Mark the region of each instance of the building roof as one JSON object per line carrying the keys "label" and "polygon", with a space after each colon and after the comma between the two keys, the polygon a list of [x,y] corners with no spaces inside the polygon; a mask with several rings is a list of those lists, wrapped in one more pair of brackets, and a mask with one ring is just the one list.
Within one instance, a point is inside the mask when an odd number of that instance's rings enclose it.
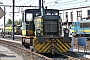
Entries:
{"label": "building roof", "polygon": [[89,8],[90,6],[84,6],[82,7],[72,8],[60,10],[61,11],[69,10],[78,9],[85,8]]}

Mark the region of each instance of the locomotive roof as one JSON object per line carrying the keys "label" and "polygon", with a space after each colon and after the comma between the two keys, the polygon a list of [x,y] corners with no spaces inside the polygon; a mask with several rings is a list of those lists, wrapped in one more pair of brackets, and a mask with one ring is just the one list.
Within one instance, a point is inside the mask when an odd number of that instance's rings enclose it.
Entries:
{"label": "locomotive roof", "polygon": [[[39,12],[39,9],[27,9],[22,12],[31,13]],[[59,10],[57,9],[45,9],[45,12],[49,11],[47,12],[54,12],[52,11],[57,12],[59,13]]]}
{"label": "locomotive roof", "polygon": [[90,19],[86,20],[85,18],[84,20],[78,21],[82,23],[89,22],[90,22]]}

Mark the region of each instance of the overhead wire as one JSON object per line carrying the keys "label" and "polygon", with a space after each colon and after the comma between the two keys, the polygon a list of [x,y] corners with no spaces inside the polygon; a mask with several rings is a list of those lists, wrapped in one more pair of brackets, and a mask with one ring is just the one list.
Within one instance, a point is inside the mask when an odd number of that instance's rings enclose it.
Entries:
{"label": "overhead wire", "polygon": [[[29,1],[23,5],[29,4],[28,3],[31,2]],[[35,2],[35,0],[30,5],[32,5]],[[23,7],[21,9],[23,10]],[[31,0],[32,1],[32,0]],[[19,16],[19,15],[18,16]]]}
{"label": "overhead wire", "polygon": [[[45,5],[48,4],[53,3],[57,4],[61,4],[62,6],[62,4],[66,5],[73,4],[73,3],[71,2],[77,1],[79,0],[74,0],[65,2],[61,2],[59,3],[57,2],[61,0],[56,0],[51,2],[45,4]],[[77,2],[75,3],[74,4],[79,3],[80,3],[82,2]],[[87,2],[87,0],[83,1],[83,2]],[[48,5],[51,6],[55,6],[53,5]],[[70,4],[65,4],[68,3]]]}
{"label": "overhead wire", "polygon": [[25,5],[32,1],[33,0],[31,0],[29,1],[22,5]]}
{"label": "overhead wire", "polygon": [[43,5],[49,4],[54,2],[53,0],[52,2],[46,3]]}
{"label": "overhead wire", "polygon": [[30,4],[32,5],[36,0],[35,0]]}
{"label": "overhead wire", "polygon": [[67,1],[69,2],[68,3],[69,4],[65,4],[67,2],[62,3],[57,3],[53,5],[49,5],[49,6],[53,6],[57,4],[62,4],[60,6],[63,5],[63,4],[65,5],[69,5],[74,4],[86,2],[86,1],[79,2],[71,3],[70,2],[72,1]]}
{"label": "overhead wire", "polygon": [[9,3],[7,4],[11,3],[12,0],[11,1],[9,0],[10,1],[6,0],[8,1],[3,0],[6,2],[3,3]]}
{"label": "overhead wire", "polygon": [[15,1],[18,2],[23,0],[17,0],[19,1]]}
{"label": "overhead wire", "polygon": [[[11,4],[12,4],[12,0],[10,1],[11,0],[7,1],[4,3]],[[15,3],[21,1],[23,0],[17,0],[19,1],[15,1]]]}
{"label": "overhead wire", "polygon": [[[61,0],[57,0],[50,2],[45,4],[45,5],[48,4],[60,1]],[[74,2],[72,1],[68,1],[64,2],[60,2],[63,3]],[[76,1],[78,0],[74,0]]]}
{"label": "overhead wire", "polygon": [[[74,1],[69,1],[65,2],[61,2],[61,4],[63,4],[72,2]],[[78,0],[74,0],[76,1]]]}
{"label": "overhead wire", "polygon": [[[32,0],[29,1],[22,5],[22,6],[27,4],[32,1]],[[33,2],[29,5],[31,6],[36,0],[33,0]],[[21,9],[22,11],[24,7],[22,7]]]}

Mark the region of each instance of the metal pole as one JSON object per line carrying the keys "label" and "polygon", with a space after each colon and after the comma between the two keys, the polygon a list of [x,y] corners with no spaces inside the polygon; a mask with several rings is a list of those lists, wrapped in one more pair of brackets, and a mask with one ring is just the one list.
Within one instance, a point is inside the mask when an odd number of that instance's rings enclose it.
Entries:
{"label": "metal pole", "polygon": [[44,8],[43,1],[43,0],[42,1],[42,8]]}
{"label": "metal pole", "polygon": [[12,27],[12,38],[14,41],[14,0],[13,1],[13,16]]}
{"label": "metal pole", "polygon": [[40,14],[42,16],[44,16],[45,13],[44,10],[43,0],[39,0],[39,4]]}
{"label": "metal pole", "polygon": [[39,5],[40,15],[41,17],[41,0],[39,0]]}
{"label": "metal pole", "polygon": [[[4,17],[4,31],[3,38],[5,35],[5,14]],[[4,13],[5,11],[5,5],[4,7]]]}
{"label": "metal pole", "polygon": [[42,4],[41,11],[41,16],[45,15],[44,14],[43,2],[43,0],[42,0]]}
{"label": "metal pole", "polygon": [[44,3],[44,1],[42,0],[42,9],[43,15],[42,16],[46,15],[45,14]]}

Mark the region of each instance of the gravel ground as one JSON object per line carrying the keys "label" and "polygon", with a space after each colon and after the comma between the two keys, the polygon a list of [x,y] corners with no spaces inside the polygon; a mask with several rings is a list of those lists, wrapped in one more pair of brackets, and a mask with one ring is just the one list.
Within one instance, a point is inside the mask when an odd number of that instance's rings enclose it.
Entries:
{"label": "gravel ground", "polygon": [[[86,47],[87,51],[90,51],[90,40],[86,40]],[[74,41],[74,49],[78,49],[78,40],[76,38]],[[79,46],[79,49],[83,50],[84,48],[84,46]]]}

